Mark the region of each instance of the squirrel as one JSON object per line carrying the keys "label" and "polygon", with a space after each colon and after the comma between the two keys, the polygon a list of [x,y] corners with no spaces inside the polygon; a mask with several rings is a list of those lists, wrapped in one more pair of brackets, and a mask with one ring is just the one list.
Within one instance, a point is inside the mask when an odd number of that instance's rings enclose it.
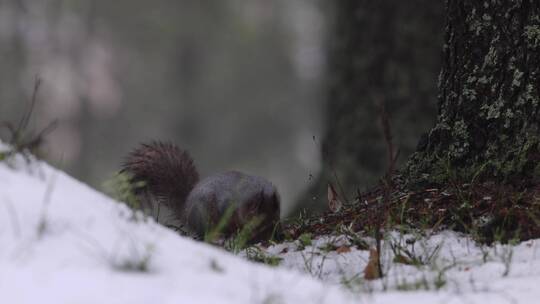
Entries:
{"label": "squirrel", "polygon": [[225,237],[229,237],[245,228],[251,229],[247,241],[251,243],[269,240],[279,227],[280,207],[280,197],[275,186],[264,178],[247,174],[237,171],[229,171],[212,175],[199,181],[199,175],[193,160],[187,151],[181,149],[174,144],[155,141],[148,144],[142,144],[128,155],[120,171],[129,174],[132,185],[139,184],[143,185],[134,188],[135,194],[141,204],[140,208],[154,216],[159,223],[175,227],[182,226],[198,238],[203,238],[206,234],[216,228]]}

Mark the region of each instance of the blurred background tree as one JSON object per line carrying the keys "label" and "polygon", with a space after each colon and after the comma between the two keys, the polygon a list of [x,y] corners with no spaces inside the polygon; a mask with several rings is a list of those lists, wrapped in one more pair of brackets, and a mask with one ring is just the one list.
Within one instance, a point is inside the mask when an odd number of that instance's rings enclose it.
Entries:
{"label": "blurred background tree", "polygon": [[[376,181],[384,168],[383,139],[377,128],[373,96],[382,96],[387,103],[403,160],[413,149],[421,132],[429,129],[435,118],[435,89],[442,35],[442,1],[416,0],[404,2],[395,1],[239,0],[222,1],[64,0],[0,0],[0,121],[16,121],[27,108],[35,74],[44,80],[32,128],[40,129],[53,119],[59,119],[59,126],[47,139],[45,149],[48,160],[96,188],[117,170],[125,154],[140,142],[156,139],[169,140],[191,151],[203,176],[213,172],[234,168],[264,176],[275,182],[283,196],[285,214],[290,211],[299,197],[307,206],[322,205],[320,184],[326,187],[331,163],[349,193]],[[322,163],[319,143],[323,137],[325,159]]]}
{"label": "blurred background tree", "polygon": [[298,207],[312,210],[325,208],[327,185],[331,183],[342,192],[346,200],[352,200],[356,194],[377,182],[383,175],[387,164],[386,145],[379,121],[378,103],[383,102],[390,117],[395,147],[401,152],[397,164],[402,164],[415,149],[420,135],[432,126],[436,118],[437,77],[440,70],[442,41],[444,30],[444,1],[420,0],[401,1],[385,0],[374,1],[342,0],[329,3],[330,18],[327,48],[328,52],[327,93],[324,111],[326,128],[322,142],[323,167],[320,174]]}

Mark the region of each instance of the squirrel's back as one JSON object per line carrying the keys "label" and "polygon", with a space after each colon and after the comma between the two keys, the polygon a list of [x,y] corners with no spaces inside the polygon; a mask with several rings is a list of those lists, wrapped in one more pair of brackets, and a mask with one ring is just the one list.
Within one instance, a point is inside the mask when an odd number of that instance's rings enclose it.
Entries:
{"label": "squirrel's back", "polygon": [[280,198],[276,188],[266,179],[236,171],[228,171],[207,177],[197,184],[188,197],[185,206],[185,220],[190,228],[200,235],[216,227],[225,216],[228,224],[221,233],[228,235],[239,231],[246,225],[254,225],[251,238],[255,241],[269,239],[279,223],[280,211]]}
{"label": "squirrel's back", "polygon": [[170,143],[155,142],[148,144],[144,144],[129,154],[121,170],[131,175],[133,182],[143,182],[143,186],[139,189],[135,189],[135,193],[139,198],[145,211],[149,211],[158,221],[166,225],[175,226],[183,225],[198,236],[203,237],[205,233],[215,229],[221,219],[227,220],[226,224],[220,232],[226,236],[233,234],[249,224],[256,224],[251,236],[252,241],[268,240],[279,222],[280,210],[280,199],[276,188],[269,182],[263,178],[235,171],[231,171],[212,175],[199,182],[199,176],[192,159],[187,152]]}

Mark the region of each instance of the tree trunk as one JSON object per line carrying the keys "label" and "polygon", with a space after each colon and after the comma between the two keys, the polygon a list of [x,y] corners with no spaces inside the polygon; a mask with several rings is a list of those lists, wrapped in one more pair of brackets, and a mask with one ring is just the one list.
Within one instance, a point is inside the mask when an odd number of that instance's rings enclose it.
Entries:
{"label": "tree trunk", "polygon": [[328,63],[328,94],[325,113],[326,117],[326,130],[322,143],[323,166],[320,174],[301,202],[300,208],[319,209],[325,207],[327,186],[330,181],[340,194],[351,200],[359,189],[370,187],[383,175],[386,167],[386,149],[383,136],[378,124],[377,101],[384,101],[392,119],[396,144],[402,155],[409,155],[414,152],[417,139],[423,131],[433,124],[436,111],[436,78],[440,68],[440,47],[442,43],[443,15],[443,1],[425,0],[396,1],[392,0],[342,0],[331,2],[331,29],[329,34]]}
{"label": "tree trunk", "polygon": [[417,151],[409,161],[405,171],[412,185],[421,181],[440,183],[457,177],[465,182],[477,178],[494,178],[508,181],[537,179],[540,175],[539,117],[540,63],[540,2],[536,0],[501,1],[447,0],[447,21],[443,54],[443,66],[439,80],[439,113],[436,125],[419,143]]}

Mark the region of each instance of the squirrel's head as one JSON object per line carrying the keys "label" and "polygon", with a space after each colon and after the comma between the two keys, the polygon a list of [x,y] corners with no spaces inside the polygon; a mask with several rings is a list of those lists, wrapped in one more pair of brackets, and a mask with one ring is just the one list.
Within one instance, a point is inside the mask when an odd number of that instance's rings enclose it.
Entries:
{"label": "squirrel's head", "polygon": [[239,230],[246,225],[253,225],[251,235],[252,235],[250,241],[255,242],[270,240],[279,228],[280,212],[280,197],[275,187],[272,184],[271,187],[266,187],[248,199],[238,208]]}

